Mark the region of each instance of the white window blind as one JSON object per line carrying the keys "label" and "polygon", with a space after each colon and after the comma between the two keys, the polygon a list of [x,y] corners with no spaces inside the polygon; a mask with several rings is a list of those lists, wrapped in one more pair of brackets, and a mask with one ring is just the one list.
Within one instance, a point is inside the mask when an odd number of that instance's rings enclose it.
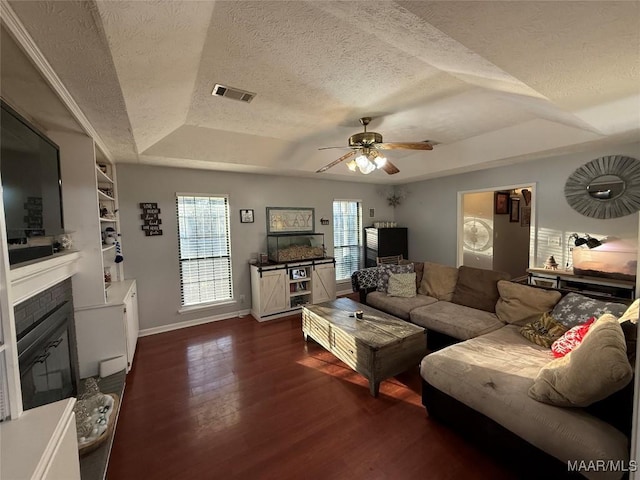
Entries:
{"label": "white window blind", "polygon": [[336,262],[336,281],[349,279],[354,271],[360,269],[360,263],[362,243],[362,232],[361,205],[359,201],[341,200],[335,200],[333,204],[334,236],[334,255]]}
{"label": "white window blind", "polygon": [[178,222],[180,273],[182,306],[188,306],[227,300],[233,298],[229,225],[229,211],[228,198],[224,196],[215,196],[178,194],[176,199]]}

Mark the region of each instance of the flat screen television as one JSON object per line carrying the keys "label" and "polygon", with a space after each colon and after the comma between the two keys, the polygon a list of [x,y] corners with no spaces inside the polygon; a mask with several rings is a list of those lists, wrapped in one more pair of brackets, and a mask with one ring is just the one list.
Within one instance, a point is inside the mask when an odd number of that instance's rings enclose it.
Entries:
{"label": "flat screen television", "polygon": [[38,242],[38,247],[33,246],[35,237],[54,236],[64,232],[59,147],[4,102],[0,101],[1,112],[0,123],[0,177],[2,186],[6,231],[9,248],[9,259],[12,264],[52,254],[52,248]]}

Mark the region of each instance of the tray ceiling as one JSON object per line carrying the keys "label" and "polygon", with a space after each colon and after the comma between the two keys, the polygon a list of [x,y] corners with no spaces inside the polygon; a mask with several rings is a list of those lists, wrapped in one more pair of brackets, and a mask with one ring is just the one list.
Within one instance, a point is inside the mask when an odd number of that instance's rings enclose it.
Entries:
{"label": "tray ceiling", "polygon": [[[180,167],[307,176],[381,183],[400,183],[594,147],[613,142],[638,140],[640,125],[640,2],[467,2],[171,1],[97,1],[9,1],[13,10],[102,139],[115,161]],[[320,175],[313,172],[349,150],[317,150],[321,147],[346,145],[347,137],[361,130],[358,117],[374,116],[370,129],[382,133],[386,141],[438,141],[433,151],[392,151],[387,155],[401,170],[392,177],[379,171],[365,177],[340,165]],[[210,95],[216,82],[258,93],[250,104]],[[2,89],[20,103],[20,89]],[[10,74],[3,60],[3,78]],[[43,115],[50,115],[51,108],[43,108]]]}

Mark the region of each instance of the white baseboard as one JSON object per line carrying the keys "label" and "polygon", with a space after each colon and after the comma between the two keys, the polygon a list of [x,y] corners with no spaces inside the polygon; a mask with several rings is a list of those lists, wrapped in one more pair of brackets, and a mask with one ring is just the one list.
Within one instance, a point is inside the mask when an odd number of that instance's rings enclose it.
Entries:
{"label": "white baseboard", "polygon": [[142,337],[162,333],[207,323],[239,317],[245,316],[250,314],[250,309],[216,315],[184,322],[180,322],[146,329],[141,329],[138,336]]}
{"label": "white baseboard", "polygon": [[353,293],[354,293],[351,287],[350,288],[343,290],[341,290],[336,292],[336,296],[342,296],[349,295]]}

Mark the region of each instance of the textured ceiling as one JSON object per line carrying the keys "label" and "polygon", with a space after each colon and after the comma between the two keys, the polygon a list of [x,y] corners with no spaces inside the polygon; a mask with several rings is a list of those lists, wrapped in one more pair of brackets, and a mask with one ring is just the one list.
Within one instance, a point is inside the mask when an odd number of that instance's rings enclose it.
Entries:
{"label": "textured ceiling", "polygon": [[[640,128],[640,3],[622,1],[464,2],[196,1],[8,1],[10,5],[117,161],[234,171],[295,175],[319,175],[334,179],[398,183],[551,155],[559,152],[584,150],[614,141],[639,139]],[[320,175],[313,172],[349,150],[317,150],[321,147],[346,145],[348,135],[362,131],[357,118],[368,115],[375,117],[369,129],[383,133],[385,141],[438,141],[433,151],[392,151],[387,155],[402,171],[391,177],[380,171],[367,176],[350,172],[341,164]],[[210,96],[216,82],[258,93],[250,104]]]}

